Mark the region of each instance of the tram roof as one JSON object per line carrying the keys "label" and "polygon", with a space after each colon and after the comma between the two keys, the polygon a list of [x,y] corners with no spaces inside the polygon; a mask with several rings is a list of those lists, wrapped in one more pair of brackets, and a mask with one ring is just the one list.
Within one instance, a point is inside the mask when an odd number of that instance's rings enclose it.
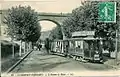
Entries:
{"label": "tram roof", "polygon": [[56,41],[66,41],[69,40],[67,41],[77,40],[75,41],[80,40],[105,40],[102,38],[96,38],[90,37],[92,38],[88,37],[90,38],[70,38],[62,40],[53,40]]}
{"label": "tram roof", "polygon": [[66,40],[103,40],[103,38],[92,38],[88,37],[90,38],[71,38]]}
{"label": "tram roof", "polygon": [[85,36],[94,36],[95,35],[95,31],[77,31],[72,33],[72,37]]}

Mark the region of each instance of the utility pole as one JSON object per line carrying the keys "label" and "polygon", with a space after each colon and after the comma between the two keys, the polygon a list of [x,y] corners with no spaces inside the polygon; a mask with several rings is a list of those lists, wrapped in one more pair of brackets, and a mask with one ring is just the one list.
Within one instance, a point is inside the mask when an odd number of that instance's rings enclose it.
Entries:
{"label": "utility pole", "polygon": [[116,43],[115,52],[116,64],[117,66],[117,60],[118,54],[117,56],[118,52],[117,54],[118,44],[118,30],[116,28]]}

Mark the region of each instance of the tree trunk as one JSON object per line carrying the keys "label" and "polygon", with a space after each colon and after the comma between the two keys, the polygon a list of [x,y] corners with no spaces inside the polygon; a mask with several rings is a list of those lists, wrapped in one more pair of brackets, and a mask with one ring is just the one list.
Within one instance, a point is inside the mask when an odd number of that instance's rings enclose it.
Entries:
{"label": "tree trunk", "polygon": [[15,55],[14,46],[13,39],[11,40],[12,42],[12,56],[14,59]]}
{"label": "tree trunk", "polygon": [[26,42],[26,43],[27,53],[28,51],[29,42]]}
{"label": "tree trunk", "polygon": [[20,45],[19,52],[19,56],[21,56],[22,48],[22,41],[20,39]]}
{"label": "tree trunk", "polygon": [[13,43],[12,45],[12,52],[13,52],[12,56],[14,59],[15,56],[14,45]]}
{"label": "tree trunk", "polygon": [[29,42],[29,51],[31,51],[31,42]]}
{"label": "tree trunk", "polygon": [[28,42],[28,49],[30,52],[30,42]]}
{"label": "tree trunk", "polygon": [[32,42],[30,42],[30,52],[32,49]]}
{"label": "tree trunk", "polygon": [[24,55],[26,51],[26,42],[24,42]]}

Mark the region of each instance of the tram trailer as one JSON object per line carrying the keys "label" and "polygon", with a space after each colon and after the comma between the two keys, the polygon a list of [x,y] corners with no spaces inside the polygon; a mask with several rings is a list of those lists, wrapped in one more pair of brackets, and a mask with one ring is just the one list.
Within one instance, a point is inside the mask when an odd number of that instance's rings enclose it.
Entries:
{"label": "tram trailer", "polygon": [[92,39],[88,38],[90,39],[86,38],[81,38],[75,39],[77,38],[71,38],[73,39],[61,40],[57,40],[53,41],[51,47],[51,51],[59,55],[67,56],[72,57],[75,59],[79,59],[81,61],[85,60],[88,61],[97,62],[101,62],[101,63],[103,62],[102,49],[102,45],[100,45],[101,40],[102,41],[101,39],[91,38]]}

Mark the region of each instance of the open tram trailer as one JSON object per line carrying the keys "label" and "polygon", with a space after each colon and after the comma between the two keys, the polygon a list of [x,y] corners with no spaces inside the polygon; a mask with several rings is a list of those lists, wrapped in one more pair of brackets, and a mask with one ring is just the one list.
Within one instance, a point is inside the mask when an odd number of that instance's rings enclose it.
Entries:
{"label": "open tram trailer", "polygon": [[103,39],[93,38],[70,38],[72,39],[62,40],[55,40],[51,42],[51,51],[55,53],[64,55],[65,56],[71,56],[76,58],[77,57],[81,59],[92,61],[97,62],[102,62],[102,49],[101,40]]}

